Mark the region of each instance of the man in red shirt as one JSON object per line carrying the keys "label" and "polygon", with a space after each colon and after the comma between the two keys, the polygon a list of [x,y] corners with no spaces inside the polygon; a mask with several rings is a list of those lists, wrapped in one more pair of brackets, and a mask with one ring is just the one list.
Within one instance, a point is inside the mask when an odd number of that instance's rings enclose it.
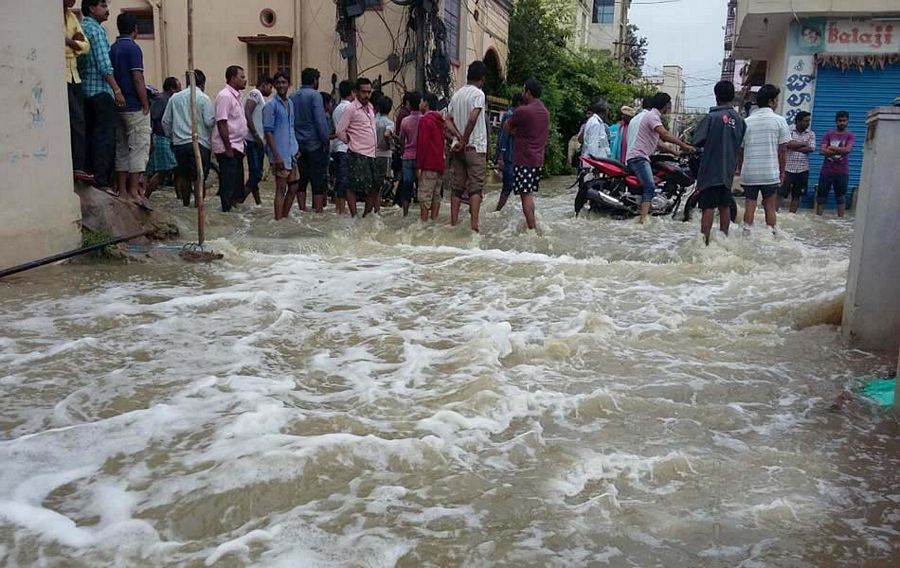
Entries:
{"label": "man in red shirt", "polygon": [[541,171],[544,161],[545,149],[549,133],[549,112],[540,99],[542,86],[535,78],[526,80],[523,90],[523,104],[516,108],[505,127],[509,133],[515,137],[515,144],[513,152],[514,176],[513,192],[520,197],[528,230],[536,228],[535,218],[534,193],[538,193]]}
{"label": "man in red shirt", "polygon": [[437,220],[439,214],[441,201],[440,187],[445,169],[445,139],[460,135],[454,126],[444,121],[444,116],[436,110],[438,105],[437,97],[429,92],[423,96],[419,108],[422,113],[418,126],[416,145],[416,163],[418,179],[418,195],[420,206],[420,218],[422,222],[428,221],[429,217],[433,220]]}

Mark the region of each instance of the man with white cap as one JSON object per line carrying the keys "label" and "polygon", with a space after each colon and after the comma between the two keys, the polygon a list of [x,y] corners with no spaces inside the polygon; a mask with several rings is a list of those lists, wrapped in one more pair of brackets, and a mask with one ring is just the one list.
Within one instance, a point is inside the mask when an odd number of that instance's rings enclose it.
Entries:
{"label": "man with white cap", "polygon": [[631,119],[635,116],[636,112],[632,107],[625,105],[620,108],[621,119],[610,128],[610,143],[611,157],[624,163],[626,152],[627,154],[627,135]]}

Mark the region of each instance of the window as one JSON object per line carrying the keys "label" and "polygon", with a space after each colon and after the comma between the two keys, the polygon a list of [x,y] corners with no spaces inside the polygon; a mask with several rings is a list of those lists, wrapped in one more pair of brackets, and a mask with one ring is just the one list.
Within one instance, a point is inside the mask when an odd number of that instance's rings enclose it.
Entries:
{"label": "window", "polygon": [[615,0],[594,0],[594,6],[593,23],[606,24],[610,24],[614,22],[615,4]]}
{"label": "window", "polygon": [[445,0],[444,13],[444,19],[447,35],[447,51],[450,58],[458,61],[460,57],[460,47],[459,43],[460,33],[460,15],[461,11],[460,0]]}
{"label": "window", "polygon": [[122,12],[127,12],[132,14],[136,19],[138,39],[154,39],[154,19],[152,10],[134,9],[123,9]]}
{"label": "window", "polygon": [[266,50],[261,50],[256,53],[256,71],[255,76],[257,84],[262,77],[272,77],[271,56],[270,52]]}
{"label": "window", "polygon": [[291,65],[292,59],[290,50],[282,47],[275,47],[260,46],[252,48],[250,63],[251,61],[251,66],[249,72],[248,79],[256,85],[263,76],[271,78],[278,72],[282,72],[291,77]]}

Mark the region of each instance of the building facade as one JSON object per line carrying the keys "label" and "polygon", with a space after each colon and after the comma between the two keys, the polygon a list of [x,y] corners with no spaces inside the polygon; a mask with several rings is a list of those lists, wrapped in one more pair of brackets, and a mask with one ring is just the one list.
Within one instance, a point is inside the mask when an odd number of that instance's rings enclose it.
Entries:
{"label": "building facade", "polygon": [[577,46],[589,49],[605,51],[618,59],[625,51],[625,43],[627,39],[628,12],[632,0],[571,0],[575,32],[573,36],[573,43]]}
{"label": "building facade", "polygon": [[[862,166],[863,142],[866,136],[866,114],[874,107],[891,104],[900,93],[900,5],[894,0],[857,0],[853,2],[834,2],[827,0],[738,0],[734,57],[749,60],[744,73],[745,95],[752,88],[768,82],[782,88],[780,111],[791,123],[799,111],[812,112],[812,128],[820,138],[834,126],[835,113],[843,109],[850,113],[850,130],[856,134],[857,143],[850,157],[850,191],[860,184]],[[810,188],[817,184],[823,157],[817,153],[810,155]]]}
{"label": "building facade", "polygon": [[[332,78],[340,81],[348,76],[346,43],[337,31],[340,6],[348,5],[362,13],[356,20],[357,34],[356,56],[359,74],[374,80],[380,78],[385,93],[396,97],[405,90],[415,89],[415,31],[408,26],[410,9],[387,0],[248,0],[227,3],[220,0],[194,0],[194,33],[195,65],[206,73],[211,89],[216,89],[224,80],[225,67],[239,64],[246,69],[251,85],[260,75],[286,71],[295,79],[305,67],[317,67],[322,75],[320,89],[332,90]],[[446,29],[446,52],[449,58],[452,84],[459,85],[465,82],[465,69],[472,60],[483,59],[501,80],[505,75],[509,14],[513,0],[431,0]],[[183,78],[187,64],[187,0],[114,0],[107,29],[111,41],[115,35],[115,17],[123,11],[135,12],[139,21],[138,43],[143,49],[148,83],[158,87],[167,75]]]}
{"label": "building facade", "polygon": [[661,74],[645,76],[644,81],[652,90],[664,92],[668,94],[672,99],[671,121],[671,129],[675,132],[681,131],[683,119],[686,115],[685,106],[685,94],[686,86],[682,67],[678,65],[663,65]]}

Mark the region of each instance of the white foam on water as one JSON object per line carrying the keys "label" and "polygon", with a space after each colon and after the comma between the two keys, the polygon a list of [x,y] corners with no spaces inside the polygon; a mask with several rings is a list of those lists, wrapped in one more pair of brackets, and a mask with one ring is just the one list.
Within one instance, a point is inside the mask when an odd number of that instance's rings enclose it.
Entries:
{"label": "white foam on water", "polygon": [[881,490],[893,477],[878,456],[888,445],[875,414],[853,416],[852,426],[825,412],[831,394],[884,362],[876,355],[849,350],[821,315],[841,300],[851,226],[806,215],[784,217],[779,235],[733,233],[704,247],[695,225],[657,218],[645,226],[602,218],[572,219],[571,196],[550,192],[538,198],[540,233],[524,233],[517,208],[486,214],[480,236],[441,225],[419,225],[394,214],[354,221],[296,213],[286,223],[269,223],[267,209],[243,208],[235,234],[209,242],[227,258],[218,265],[71,267],[66,279],[48,278],[31,287],[40,297],[3,289],[0,302],[0,532],[0,562],[59,564],[71,558],[90,565],[220,565],[295,566],[678,564],[687,549],[714,563],[778,566],[797,557],[796,542],[849,542],[835,561],[853,560],[855,546],[877,561],[891,559],[899,499]]}

